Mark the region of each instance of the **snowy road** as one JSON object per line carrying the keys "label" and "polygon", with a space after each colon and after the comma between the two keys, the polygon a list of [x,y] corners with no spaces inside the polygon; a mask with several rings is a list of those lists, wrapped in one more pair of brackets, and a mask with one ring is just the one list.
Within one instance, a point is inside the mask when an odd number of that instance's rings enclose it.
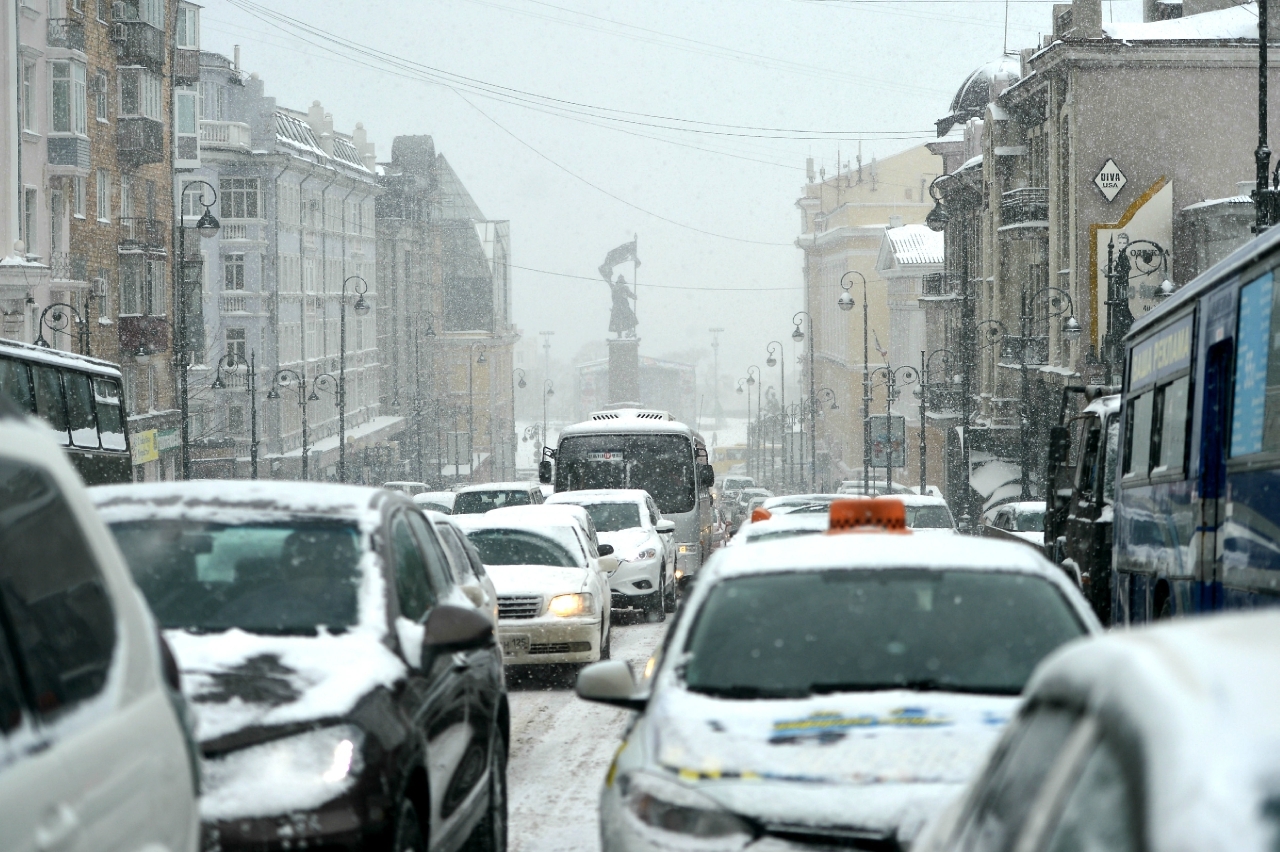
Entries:
{"label": "snowy road", "polygon": [[[621,736],[628,712],[578,700],[567,683],[549,687],[539,682],[516,682],[509,683],[509,698],[512,714],[512,738],[508,771],[509,787],[509,849],[513,852],[588,852],[598,849],[597,804],[600,785]],[[632,623],[615,615],[612,637],[612,658],[629,660],[638,674],[665,632],[665,624]]]}

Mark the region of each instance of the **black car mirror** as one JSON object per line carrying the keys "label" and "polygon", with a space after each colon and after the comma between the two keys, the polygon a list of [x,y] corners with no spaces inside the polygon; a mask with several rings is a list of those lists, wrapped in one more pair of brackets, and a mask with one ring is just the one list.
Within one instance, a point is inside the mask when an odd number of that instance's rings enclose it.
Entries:
{"label": "black car mirror", "polygon": [[538,474],[540,484],[551,484],[552,480],[552,461],[543,459],[539,464]]}
{"label": "black car mirror", "polygon": [[1049,433],[1048,462],[1050,467],[1066,462],[1069,458],[1071,442],[1070,430],[1065,426],[1051,426]]}
{"label": "black car mirror", "polygon": [[445,604],[434,607],[424,623],[423,660],[427,658],[427,652],[445,650],[461,650],[484,647],[494,642],[493,626],[488,617],[473,609]]}
{"label": "black car mirror", "polygon": [[715,482],[715,471],[712,465],[708,464],[698,464],[699,485],[703,487],[709,488],[713,486]]}
{"label": "black car mirror", "polygon": [[630,664],[623,660],[606,660],[589,665],[579,673],[576,684],[576,693],[582,699],[638,711],[644,710],[648,698],[639,694]]}
{"label": "black car mirror", "polygon": [[609,544],[598,544],[598,556],[607,556],[611,555],[615,552],[615,548]]}

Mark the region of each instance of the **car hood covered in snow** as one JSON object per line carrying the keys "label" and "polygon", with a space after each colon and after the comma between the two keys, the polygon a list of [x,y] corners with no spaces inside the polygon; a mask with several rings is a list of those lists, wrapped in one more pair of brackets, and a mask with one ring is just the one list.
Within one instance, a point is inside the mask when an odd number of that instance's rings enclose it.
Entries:
{"label": "car hood covered in snow", "polygon": [[653,762],[717,799],[729,810],[769,825],[795,825],[863,831],[909,841],[963,786],[980,767],[1019,703],[1017,697],[895,691],[836,694],[784,700],[728,700],[697,695],[676,687],[661,690],[646,712]]}
{"label": "car hood covered in snow", "polygon": [[362,697],[378,686],[390,687],[405,674],[405,664],[371,631],[311,636],[263,636],[236,630],[215,634],[193,634],[179,629],[164,631],[181,669],[183,690],[196,716],[196,736],[202,745],[243,731],[339,717],[351,711]]}
{"label": "car hood covered in snow", "polygon": [[598,532],[599,543],[614,546],[614,555],[620,558],[628,558],[647,545],[660,546],[648,530],[639,527],[609,532]]}
{"label": "car hood covered in snow", "polygon": [[536,565],[485,565],[486,570],[499,596],[508,595],[533,594],[549,595],[580,592],[588,587],[588,570],[580,567],[559,567]]}

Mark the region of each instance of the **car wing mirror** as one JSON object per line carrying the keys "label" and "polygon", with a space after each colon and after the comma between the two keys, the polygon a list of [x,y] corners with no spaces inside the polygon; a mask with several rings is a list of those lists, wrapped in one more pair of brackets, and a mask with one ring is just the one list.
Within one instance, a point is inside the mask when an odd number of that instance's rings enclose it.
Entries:
{"label": "car wing mirror", "polygon": [[470,602],[477,608],[483,608],[485,604],[485,596],[483,590],[477,586],[473,585],[464,585],[460,587],[463,593]]}
{"label": "car wing mirror", "polygon": [[609,555],[601,555],[598,559],[598,564],[601,570],[607,573],[612,573],[618,569],[619,561],[616,557]]}
{"label": "car wing mirror", "polygon": [[632,669],[628,661],[622,660],[607,660],[588,665],[579,673],[576,684],[577,695],[584,700],[620,707],[641,712],[647,704],[647,697],[639,694]]}
{"label": "car wing mirror", "polygon": [[609,544],[598,544],[598,556],[611,556],[615,551],[614,547]]}
{"label": "car wing mirror", "polygon": [[494,643],[493,626],[488,617],[473,609],[441,603],[432,609],[424,624],[423,657],[425,661],[431,652],[462,650],[485,647]]}
{"label": "car wing mirror", "polygon": [[674,533],[676,527],[674,522],[667,519],[663,519],[658,522],[655,528],[657,532],[665,534],[666,533]]}
{"label": "car wing mirror", "polygon": [[712,487],[715,482],[715,471],[712,465],[703,463],[698,465],[698,471],[699,485],[706,488]]}

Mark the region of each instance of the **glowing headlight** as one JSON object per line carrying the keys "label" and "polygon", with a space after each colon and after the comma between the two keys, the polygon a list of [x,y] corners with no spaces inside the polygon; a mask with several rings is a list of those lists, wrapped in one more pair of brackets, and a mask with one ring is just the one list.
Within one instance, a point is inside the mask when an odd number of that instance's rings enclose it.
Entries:
{"label": "glowing headlight", "polygon": [[691,546],[686,544],[680,544],[678,550],[679,553],[683,554],[691,552]]}
{"label": "glowing headlight", "polygon": [[647,548],[627,559],[620,561],[633,562],[642,561],[654,558],[657,552],[655,548]]}
{"label": "glowing headlight", "polygon": [[593,605],[592,595],[588,593],[577,593],[554,596],[551,600],[548,609],[550,614],[560,617],[569,617],[589,614]]}
{"label": "glowing headlight", "polygon": [[312,810],[346,792],[363,769],[361,750],[364,734],[353,725],[337,725],[259,744],[204,761],[201,811],[203,818],[219,820],[270,816],[298,811]]}
{"label": "glowing headlight", "polygon": [[636,772],[623,776],[618,783],[627,809],[640,821],[654,828],[691,838],[713,842],[717,849],[740,849],[753,840],[755,833],[747,822],[724,808],[709,796],[668,779],[646,773]]}

